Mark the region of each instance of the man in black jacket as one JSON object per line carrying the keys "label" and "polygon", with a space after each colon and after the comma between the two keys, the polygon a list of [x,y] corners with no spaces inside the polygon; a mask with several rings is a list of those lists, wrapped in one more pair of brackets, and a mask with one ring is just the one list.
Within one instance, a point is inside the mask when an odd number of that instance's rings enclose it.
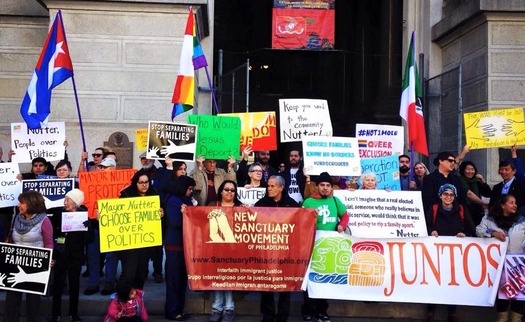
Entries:
{"label": "man in black jacket", "polygon": [[286,190],[289,196],[299,203],[303,201],[304,197],[304,193],[306,182],[306,178],[303,172],[302,153],[297,149],[292,149],[289,153],[289,166],[281,174],[285,181]]}

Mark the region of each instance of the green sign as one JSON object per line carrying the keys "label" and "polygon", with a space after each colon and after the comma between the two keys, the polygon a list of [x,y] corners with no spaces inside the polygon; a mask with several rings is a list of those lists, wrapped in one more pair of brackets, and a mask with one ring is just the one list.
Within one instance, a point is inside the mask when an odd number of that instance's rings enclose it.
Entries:
{"label": "green sign", "polygon": [[240,144],[241,123],[239,118],[233,117],[206,115],[188,115],[188,123],[198,125],[196,156],[202,156],[206,159],[219,159],[226,160],[231,156],[238,158],[240,154],[239,144]]}

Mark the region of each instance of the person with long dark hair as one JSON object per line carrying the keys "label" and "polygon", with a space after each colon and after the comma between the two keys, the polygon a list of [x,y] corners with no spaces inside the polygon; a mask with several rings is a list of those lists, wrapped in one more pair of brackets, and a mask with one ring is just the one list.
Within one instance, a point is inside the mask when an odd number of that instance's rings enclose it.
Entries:
{"label": "person with long dark hair", "polygon": [[[496,199],[491,206],[489,213],[482,218],[481,222],[476,228],[476,234],[480,237],[493,237],[503,241],[510,240],[507,248],[507,253],[523,253],[525,249],[525,217],[517,212],[518,208],[516,198],[511,194],[505,194]],[[510,307],[510,317],[512,322],[518,321],[522,321],[522,317],[525,307],[524,302],[515,300],[496,299],[496,307],[498,314],[498,322],[508,321]]]}
{"label": "person with long dark hair", "polygon": [[[480,198],[485,197],[490,198],[492,194],[492,191],[490,187],[485,181],[482,175],[478,173],[477,168],[472,161],[463,161],[459,167],[460,178],[463,184],[464,188],[471,191]],[[467,207],[476,227],[480,222],[484,215],[484,211],[482,206],[471,201],[467,199]]]}

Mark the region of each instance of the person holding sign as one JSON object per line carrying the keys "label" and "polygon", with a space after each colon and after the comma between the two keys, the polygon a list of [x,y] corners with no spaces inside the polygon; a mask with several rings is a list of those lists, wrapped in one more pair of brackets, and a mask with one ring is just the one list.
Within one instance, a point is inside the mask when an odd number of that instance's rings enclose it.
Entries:
{"label": "person holding sign", "polygon": [[[485,181],[482,175],[478,173],[475,164],[471,161],[465,161],[460,164],[459,170],[460,178],[465,188],[471,191],[479,197],[491,197],[492,191],[490,187]],[[467,207],[474,221],[474,225],[478,225],[481,221],[484,215],[484,210],[482,206],[471,201],[467,199]]]}
{"label": "person holding sign", "polygon": [[[270,156],[270,150],[263,150],[261,151],[255,151],[255,160],[254,164],[257,163],[261,166],[262,172],[261,180],[266,183],[271,175],[275,175],[279,172],[269,164]],[[250,155],[253,151],[251,145],[247,145],[245,149],[242,152],[242,157],[238,167],[237,174],[237,182],[242,183],[249,180],[249,168],[247,163]]]}
{"label": "person holding sign", "polygon": [[361,185],[361,189],[370,190],[375,190],[377,186],[377,178],[375,174],[371,172],[364,172],[359,179],[360,185]]}
{"label": "person holding sign", "polygon": [[[327,172],[323,172],[318,176],[316,181],[317,187],[317,193],[304,201],[302,206],[305,208],[312,208],[316,210],[317,216],[316,230],[337,231],[341,233],[348,227],[349,217],[344,204],[336,197],[332,196],[333,186],[333,180]],[[306,290],[303,294],[304,302],[302,307],[303,321],[312,321],[329,322],[331,318],[327,315],[328,303],[326,299],[317,299],[310,298]]]}
{"label": "person holding sign", "polygon": [[[517,212],[518,208],[515,197],[511,194],[506,194],[495,200],[488,214],[484,216],[481,222],[476,228],[476,233],[478,237],[493,237],[502,241],[509,239],[507,253],[523,253],[525,250],[525,217]],[[504,322],[508,321],[510,308],[511,321],[522,321],[522,317],[525,307],[525,302],[517,300],[496,299],[496,307],[498,314],[498,322]]]}
{"label": "person holding sign", "polygon": [[[79,287],[81,268],[84,262],[84,248],[87,243],[93,240],[94,236],[93,229],[95,219],[86,220],[83,225],[89,229],[86,231],[78,231],[62,232],[62,212],[86,212],[87,208],[83,206],[84,194],[80,189],[74,189],[66,193],[63,210],[51,217],[54,230],[54,246],[53,257],[54,263],[53,272],[54,280],[53,293],[52,316],[49,322],[56,322],[60,321],[61,311],[61,301],[65,283],[66,275],[68,277],[69,287],[69,316],[71,322],[80,322],[82,321],[78,315]],[[88,213],[85,213],[86,218]]]}
{"label": "person holding sign", "polygon": [[185,264],[183,242],[183,220],[182,209],[186,206],[192,206],[192,195],[196,184],[192,177],[184,176],[180,176],[171,182],[171,187],[165,205],[165,226],[163,238],[163,242],[165,249],[166,258],[165,263],[166,299],[165,306],[165,317],[170,320],[182,321],[188,319],[188,314],[184,313],[185,299],[186,290],[188,282],[188,276]]}
{"label": "person holding sign", "polygon": [[[441,201],[428,208],[425,213],[427,228],[429,236],[439,237],[440,236],[449,236],[464,237],[471,234],[474,230],[474,227],[471,227],[471,221],[465,219],[468,215],[467,210],[456,200],[458,191],[455,186],[451,184],[443,184],[438,191],[438,196]],[[457,321],[456,313],[457,309],[457,305],[447,305],[448,317],[448,321]],[[436,305],[431,304],[427,306],[427,321],[433,321],[436,309]]]}
{"label": "person holding sign", "polygon": [[197,167],[191,172],[190,176],[194,179],[196,184],[195,187],[196,198],[199,205],[205,205],[217,199],[217,189],[224,180],[229,180],[236,181],[236,175],[233,168],[236,162],[235,158],[231,157],[228,160],[227,171],[217,167],[217,161],[212,159],[207,159],[205,160],[203,156],[199,156],[196,160]]}
{"label": "person holding sign", "polygon": [[[10,233],[8,237],[8,242],[15,244],[36,247],[53,248],[53,230],[51,222],[47,217],[44,198],[39,192],[30,190],[26,192],[21,193],[18,198],[18,206],[19,214],[15,216],[12,224]],[[4,315],[5,314],[5,322],[12,322],[19,321],[20,311],[23,292],[7,291],[6,294]],[[26,293],[27,315],[26,320],[30,322],[41,322],[40,309],[41,295],[36,294]],[[20,268],[20,272],[14,276],[7,278],[15,280],[15,283],[32,282],[38,282],[45,283],[48,281],[40,281],[30,278],[30,275],[35,275],[39,273],[27,274]]]}
{"label": "person holding sign", "polygon": [[499,197],[505,194],[511,194],[516,198],[516,202],[519,210],[520,209],[525,206],[525,177],[521,161],[517,156],[517,147],[515,144],[511,149],[512,159],[507,159],[500,162],[498,172],[503,180],[493,187],[490,205]]}
{"label": "person holding sign", "polygon": [[249,178],[244,186],[244,187],[248,189],[255,188],[265,188],[267,184],[265,183],[267,182],[262,180],[264,171],[261,164],[260,164],[256,162],[252,164],[251,164],[249,168],[248,173]]}

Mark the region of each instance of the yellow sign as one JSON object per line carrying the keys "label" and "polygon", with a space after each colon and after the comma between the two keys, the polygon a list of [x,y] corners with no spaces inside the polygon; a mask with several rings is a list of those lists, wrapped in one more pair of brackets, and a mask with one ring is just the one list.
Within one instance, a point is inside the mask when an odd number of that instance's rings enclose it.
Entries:
{"label": "yellow sign", "polygon": [[517,108],[501,109],[481,112],[467,113],[464,114],[465,133],[467,144],[472,149],[477,149],[499,147],[509,147],[515,144],[520,145],[525,144],[525,129],[523,108]]}
{"label": "yellow sign", "polygon": [[162,245],[162,238],[160,208],[160,201],[158,196],[143,197],[99,200],[98,201],[100,240],[100,252],[105,252],[139,248]]}
{"label": "yellow sign", "polygon": [[136,130],[136,138],[137,150],[145,150],[147,149],[148,135],[148,129],[146,128],[142,129],[140,129]]}

